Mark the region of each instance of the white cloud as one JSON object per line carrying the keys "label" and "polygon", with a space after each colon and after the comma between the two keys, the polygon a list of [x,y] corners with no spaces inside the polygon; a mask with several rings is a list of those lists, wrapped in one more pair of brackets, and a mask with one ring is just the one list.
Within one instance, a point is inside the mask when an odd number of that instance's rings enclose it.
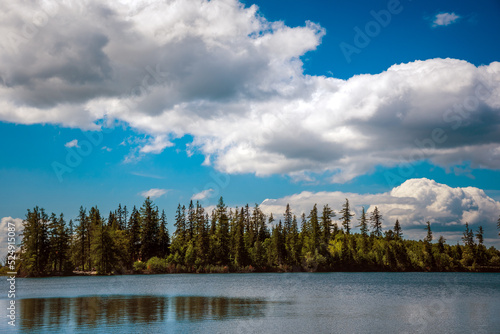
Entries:
{"label": "white cloud", "polygon": [[3,217],[0,222],[0,260],[3,264],[8,251],[8,228],[13,226],[8,224],[14,224],[15,228],[15,237],[16,245],[19,246],[22,238],[20,236],[24,228],[22,224],[23,220],[24,219],[8,217]]}
{"label": "white cloud", "polygon": [[155,137],[154,137],[152,141],[151,140],[149,144],[144,145],[140,150],[141,153],[151,153],[158,154],[162,152],[166,147],[173,146],[172,142],[167,141],[165,136],[163,135],[159,135]]}
{"label": "white cloud", "polygon": [[76,139],[72,140],[66,143],[65,146],[65,147],[69,148],[74,147],[78,147],[78,141],[79,140]]}
{"label": "white cloud", "polygon": [[140,195],[146,198],[149,197],[152,199],[154,199],[162,196],[169,191],[166,189],[152,188],[152,189],[145,191],[141,192]]}
{"label": "white cloud", "polygon": [[[372,170],[376,165],[391,166],[423,159],[447,168],[469,160],[472,168],[500,169],[500,62],[477,67],[465,61],[450,59],[433,59],[392,66],[381,74],[355,76],[347,80],[304,74],[300,57],[318,46],[326,31],[318,25],[307,21],[303,27],[288,27],[282,22],[269,22],[258,14],[256,5],[246,8],[236,0],[192,0],[126,2],[87,0],[85,6],[59,5],[57,13],[38,29],[36,38],[22,39],[15,54],[10,37],[22,31],[22,22],[29,22],[35,2],[0,2],[0,35],[9,37],[1,40],[5,52],[0,52],[0,120],[22,124],[53,123],[69,127],[96,128],[95,122],[104,118],[123,121],[138,132],[149,135],[149,142],[137,143],[125,161],[135,161],[144,154],[159,153],[172,144],[171,140],[186,135],[194,137],[188,151],[202,153],[206,158],[203,162],[225,173],[286,174],[313,182],[312,175],[331,175],[331,182],[344,182]],[[435,128],[438,132],[438,143],[433,136]]]}
{"label": "white cloud", "polygon": [[440,13],[435,16],[435,18],[433,22],[433,26],[446,26],[453,23],[457,21],[460,17],[454,13]]}
{"label": "white cloud", "polygon": [[454,188],[425,178],[420,179],[411,179],[385,193],[373,194],[365,194],[334,192],[311,192],[307,191],[277,199],[267,199],[261,203],[262,210],[268,214],[272,213],[278,216],[284,212],[287,203],[289,203],[295,214],[299,215],[304,212],[308,215],[314,204],[317,203],[319,212],[326,203],[338,212],[347,197],[356,215],[355,218],[356,224],[363,205],[370,214],[377,205],[383,216],[383,225],[385,229],[392,229],[396,220],[399,220],[407,237],[417,239],[425,237],[424,227],[427,221],[430,221],[436,237],[442,234],[450,241],[460,241],[466,221],[475,229],[481,224],[485,230],[486,237],[494,238],[497,233],[496,222],[500,213],[500,202],[494,200],[486,195],[483,190],[474,187]]}
{"label": "white cloud", "polygon": [[210,197],[213,194],[214,190],[212,189],[207,189],[195,194],[191,197],[191,200],[203,200]]}

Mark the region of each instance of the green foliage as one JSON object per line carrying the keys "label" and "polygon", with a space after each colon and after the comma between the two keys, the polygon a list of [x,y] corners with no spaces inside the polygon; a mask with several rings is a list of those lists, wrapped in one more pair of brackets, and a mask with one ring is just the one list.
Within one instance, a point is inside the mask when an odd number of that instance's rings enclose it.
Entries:
{"label": "green foliage", "polygon": [[[462,239],[463,245],[448,245],[442,235],[434,244],[430,221],[426,227],[426,236],[423,241],[403,240],[401,225],[397,219],[393,230],[382,231],[382,215],[376,206],[368,219],[363,207],[359,221],[359,233],[353,233],[351,226],[352,215],[348,198],[339,213],[343,229],[339,229],[332,219],[336,214],[328,205],[324,206],[320,217],[315,204],[308,214],[301,214],[299,223],[290,206],[286,206],[283,218],[276,223],[272,214],[266,216],[258,206],[228,209],[221,197],[214,211],[207,213],[199,203],[190,202],[187,209],[179,204],[174,221],[175,230],[171,240],[168,232],[165,211],[160,216],[158,207],[147,197],[139,211],[134,207],[130,215],[120,205],[105,220],[96,206],[88,211],[81,207],[76,220],[77,224],[75,229],[71,220],[67,226],[62,214],[48,216],[43,209],[36,207],[26,215],[20,255],[21,270],[25,275],[38,276],[71,272],[75,267],[80,271],[95,271],[99,274],[107,274],[129,272],[148,273],[208,273],[270,271],[491,271],[500,271],[500,252],[492,247],[488,249],[484,246],[484,229],[479,225],[475,234],[467,223]],[[372,223],[372,233],[368,236],[368,222]]]}
{"label": "green foliage", "polygon": [[145,271],[147,267],[147,263],[145,262],[137,261],[133,263],[133,270],[136,272],[141,272]]}

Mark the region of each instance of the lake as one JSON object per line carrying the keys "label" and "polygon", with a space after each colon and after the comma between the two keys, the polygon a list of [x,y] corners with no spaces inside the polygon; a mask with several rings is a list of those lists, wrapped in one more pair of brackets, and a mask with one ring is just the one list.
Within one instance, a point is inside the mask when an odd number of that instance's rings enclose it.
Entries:
{"label": "lake", "polygon": [[[246,274],[191,274],[64,277],[16,279],[16,306],[17,318],[15,331],[33,333],[163,333],[413,333],[500,333],[500,274],[493,273],[259,273]],[[8,301],[7,294],[1,292],[0,305],[3,313],[0,331],[12,331],[12,327],[7,325],[6,309]],[[2,277],[2,291],[8,292],[6,278]]]}

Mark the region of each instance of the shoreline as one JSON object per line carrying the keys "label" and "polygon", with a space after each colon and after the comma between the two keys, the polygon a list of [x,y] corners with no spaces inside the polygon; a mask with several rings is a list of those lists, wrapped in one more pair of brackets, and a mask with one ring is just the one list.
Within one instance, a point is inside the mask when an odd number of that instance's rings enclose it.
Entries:
{"label": "shoreline", "polygon": [[[274,273],[350,273],[428,273],[500,273],[500,267],[495,267],[493,268],[483,268],[486,270],[466,270],[444,271],[400,271],[378,270],[350,270],[328,271],[250,271],[252,272],[244,271],[209,272],[157,272],[145,271],[143,272],[129,271],[122,273],[118,273],[98,274],[97,271],[74,271],[70,274],[58,274],[35,276],[24,276],[15,275],[16,278],[37,278],[60,277],[92,276],[98,276],[102,277],[107,276],[116,276],[139,275],[149,276],[150,275],[190,274],[197,275],[222,274],[251,274]],[[0,276],[8,277],[9,276],[13,276],[1,273]]]}

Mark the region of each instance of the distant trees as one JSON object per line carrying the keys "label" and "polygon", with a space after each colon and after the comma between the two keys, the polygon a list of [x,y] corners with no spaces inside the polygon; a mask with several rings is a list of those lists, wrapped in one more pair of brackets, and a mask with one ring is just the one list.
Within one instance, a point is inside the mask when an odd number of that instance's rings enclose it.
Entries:
{"label": "distant trees", "polygon": [[48,270],[47,265],[50,253],[49,226],[49,219],[43,208],[34,207],[33,211],[28,210],[26,218],[23,222],[24,229],[22,233],[23,237],[21,246],[22,250],[21,256],[21,260],[28,275],[43,275]]}
{"label": "distant trees", "polygon": [[253,208],[248,205],[238,208],[228,208],[221,197],[213,210],[209,213],[197,202],[190,201],[187,207],[179,204],[175,213],[174,230],[172,238],[168,231],[165,211],[160,211],[150,198],[146,198],[139,210],[134,206],[130,213],[121,204],[105,218],[96,205],[88,210],[81,206],[74,224],[71,219],[67,225],[62,214],[48,216],[43,209],[37,207],[28,211],[24,223],[24,229],[20,255],[21,272],[27,275],[40,276],[55,273],[71,273],[74,268],[84,271],[96,270],[98,274],[120,273],[129,271],[171,272],[285,271],[380,270],[400,271],[415,270],[429,271],[480,270],[484,268],[500,268],[500,252],[493,248],[486,249],[484,245],[484,230],[480,225],[475,232],[466,224],[462,239],[463,245],[448,245],[442,235],[434,245],[430,222],[426,223],[426,235],[423,241],[403,240],[403,231],[398,219],[393,228],[382,232],[382,215],[377,206],[368,214],[362,207],[358,222],[359,233],[353,233],[352,221],[354,214],[347,198],[338,212],[341,228],[333,222],[336,212],[326,204],[319,213],[316,203],[309,212],[295,215],[290,205],[286,205],[282,218],[276,222],[272,214],[265,215],[257,204]]}

